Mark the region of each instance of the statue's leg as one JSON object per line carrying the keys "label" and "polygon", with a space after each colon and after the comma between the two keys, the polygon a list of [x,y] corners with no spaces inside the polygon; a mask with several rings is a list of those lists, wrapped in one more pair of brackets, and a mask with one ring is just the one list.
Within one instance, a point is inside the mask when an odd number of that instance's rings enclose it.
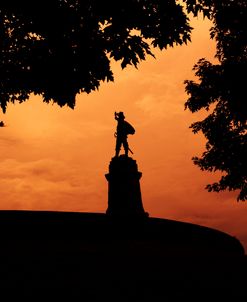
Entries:
{"label": "statue's leg", "polygon": [[115,157],[118,157],[120,152],[121,146],[121,141],[117,136],[116,143],[116,150],[115,148],[116,152]]}
{"label": "statue's leg", "polygon": [[125,152],[125,156],[128,156],[129,146],[127,141],[127,137],[126,136],[123,140],[123,144]]}

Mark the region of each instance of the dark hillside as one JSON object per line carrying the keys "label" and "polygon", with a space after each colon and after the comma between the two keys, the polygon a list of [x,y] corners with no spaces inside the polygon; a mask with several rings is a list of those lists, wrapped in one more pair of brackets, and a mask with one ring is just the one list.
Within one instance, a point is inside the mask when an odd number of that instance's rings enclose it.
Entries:
{"label": "dark hillside", "polygon": [[242,246],[237,239],[219,231],[196,225],[163,219],[151,218],[143,218],[138,220],[126,219],[113,219],[104,214],[88,213],[14,211],[13,211],[0,211],[0,295],[17,296],[18,299],[31,297],[35,300],[53,297],[57,300],[66,296],[68,301],[75,299],[82,301],[145,301],[165,301],[166,298],[197,299],[197,301],[207,301],[217,299],[230,298],[236,301],[247,297],[245,292],[246,276],[246,257]]}

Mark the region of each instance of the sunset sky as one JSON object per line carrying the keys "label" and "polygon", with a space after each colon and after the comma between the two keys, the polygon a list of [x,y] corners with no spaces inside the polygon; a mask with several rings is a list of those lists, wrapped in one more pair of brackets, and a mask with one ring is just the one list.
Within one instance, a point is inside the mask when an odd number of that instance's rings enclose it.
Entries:
{"label": "sunset sky", "polygon": [[200,171],[192,162],[192,156],[201,154],[204,149],[205,140],[202,136],[193,134],[189,128],[190,123],[204,117],[205,113],[193,114],[183,109],[187,97],[184,90],[183,80],[193,78],[192,66],[202,57],[214,61],[215,45],[209,38],[210,22],[195,18],[192,24],[194,28],[191,44],[172,48],[166,51],[154,51],[156,59],[150,57],[137,68],[129,67],[122,71],[118,62],[112,64],[115,75],[115,83],[103,83],[98,91],[89,95],[83,94],[77,96],[77,104],[74,111],[66,107],[61,108],[56,105],[42,103],[41,98],[32,96],[26,103],[9,106],[5,115],[0,112],[0,120],[5,121],[6,127],[0,129],[0,141],[1,166],[0,173],[1,209],[50,210],[90,212],[105,212],[107,205],[107,182],[105,178],[110,160],[114,155],[116,122],[114,118],[114,111],[124,111],[126,118],[136,129],[136,134],[129,137],[129,144],[134,153],[133,158],[137,161],[139,169],[143,174],[141,184],[144,208],[151,216],[190,222],[222,230],[238,238],[247,250],[247,203],[236,201],[237,192],[209,193],[204,189],[207,183],[216,181],[217,175]]}

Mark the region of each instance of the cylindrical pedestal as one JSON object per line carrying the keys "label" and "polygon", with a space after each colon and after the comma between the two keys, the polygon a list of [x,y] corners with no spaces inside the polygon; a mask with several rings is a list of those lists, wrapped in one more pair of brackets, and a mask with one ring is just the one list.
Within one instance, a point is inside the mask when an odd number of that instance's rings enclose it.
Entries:
{"label": "cylindrical pedestal", "polygon": [[139,181],[142,175],[142,173],[138,171],[136,161],[129,157],[123,155],[112,159],[109,166],[109,173],[105,175],[108,182],[108,208],[106,213],[111,215],[126,216],[147,216],[147,213],[145,213],[142,202],[140,183]]}

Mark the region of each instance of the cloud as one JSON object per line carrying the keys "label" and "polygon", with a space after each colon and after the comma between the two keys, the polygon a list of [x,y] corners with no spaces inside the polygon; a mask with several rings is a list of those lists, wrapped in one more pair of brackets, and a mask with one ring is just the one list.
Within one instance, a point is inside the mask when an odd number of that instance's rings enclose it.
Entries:
{"label": "cloud", "polygon": [[164,120],[164,118],[168,118],[170,119],[175,116],[184,114],[183,105],[182,107],[181,103],[176,103],[173,98],[172,95],[173,95],[171,91],[167,90],[165,94],[161,95],[149,94],[144,95],[142,98],[136,101],[136,106],[149,116],[151,120],[155,119],[156,120]]}
{"label": "cloud", "polygon": [[86,175],[80,175],[80,171],[76,167],[72,167],[67,163],[56,161],[49,159],[43,159],[35,161],[23,162],[11,159],[8,159],[1,162],[0,179],[0,188],[1,196],[0,209],[28,209],[65,210],[90,211],[94,199],[98,200],[102,190],[95,191],[95,183],[87,179]]}

